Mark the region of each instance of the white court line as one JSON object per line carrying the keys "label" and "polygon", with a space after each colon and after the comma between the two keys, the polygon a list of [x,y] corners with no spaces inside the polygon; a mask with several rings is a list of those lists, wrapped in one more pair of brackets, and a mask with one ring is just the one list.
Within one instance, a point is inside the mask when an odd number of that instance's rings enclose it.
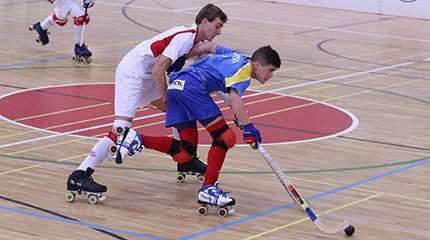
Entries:
{"label": "white court line", "polygon": [[[260,23],[265,23],[271,25],[276,25],[291,26],[311,29],[318,30],[330,31],[354,34],[361,35],[376,37],[396,39],[401,40],[412,41],[416,41],[421,42],[430,43],[430,39],[421,39],[405,37],[383,34],[373,33],[369,33],[358,31],[336,29],[325,27],[321,27],[308,25],[289,23],[282,22],[261,20],[248,18],[236,17],[229,17],[229,19]],[[199,8],[187,8],[174,10],[170,9],[155,8],[139,6],[132,5],[126,7],[128,8],[143,9],[156,11],[176,13],[181,12],[185,14],[196,15],[193,13],[187,13],[183,11],[198,9]],[[108,2],[97,1],[99,2],[96,4],[101,4],[115,6],[123,7],[125,4],[121,4]],[[243,2],[230,2],[232,3],[218,4],[216,5],[221,6],[225,6],[232,5],[243,4]]]}
{"label": "white court line", "polygon": [[[336,80],[352,77],[363,75],[370,73],[378,72],[412,64],[416,62],[406,62],[404,63],[398,64],[369,70],[360,72],[353,73],[336,77],[326,78],[328,79],[317,80],[310,82],[303,83],[289,86],[272,90],[264,91],[251,94],[244,96],[243,98],[251,97],[260,95],[268,93],[272,93],[294,88],[296,88],[318,84],[331,81]],[[55,133],[55,134],[37,138],[25,140],[8,144],[0,145],[0,149],[4,148],[33,142],[57,137],[67,135],[69,135],[89,130],[95,129],[112,125],[112,123],[107,124],[99,125],[96,126],[80,129],[75,130],[62,133]],[[134,121],[160,116],[165,114],[163,113],[156,113],[158,114],[153,114],[136,118],[135,117]],[[222,103],[223,101],[221,100],[215,103]],[[8,120],[2,116],[0,117],[6,120]]]}
{"label": "white court line", "polygon": [[421,39],[405,37],[391,35],[374,33],[370,33],[358,31],[346,30],[323,27],[320,27],[308,25],[297,24],[272,21],[260,20],[248,18],[237,17],[233,17],[229,19],[232,19],[246,21],[251,22],[264,23],[272,25],[294,26],[295,27],[307,28],[317,30],[331,31],[338,32],[355,34],[368,36],[377,37],[396,39],[400,40],[415,41],[421,42],[430,43],[430,39]]}
{"label": "white court line", "polygon": [[[138,9],[151,10],[155,11],[176,13],[191,10],[198,10],[202,7],[201,6],[197,7],[193,7],[180,9],[171,9],[157,8],[141,6],[131,5],[127,5],[127,8],[134,9]],[[123,7],[126,5],[116,3],[101,1],[97,1],[97,4],[100,5],[106,5],[119,7]],[[241,1],[239,2],[234,2],[217,4],[217,6],[222,6],[237,5],[245,3]]]}

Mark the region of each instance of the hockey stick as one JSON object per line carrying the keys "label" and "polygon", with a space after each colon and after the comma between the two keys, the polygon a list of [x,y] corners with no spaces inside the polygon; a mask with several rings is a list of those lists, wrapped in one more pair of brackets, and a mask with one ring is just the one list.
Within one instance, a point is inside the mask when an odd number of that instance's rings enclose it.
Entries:
{"label": "hockey stick", "polygon": [[307,215],[313,224],[316,225],[319,230],[323,232],[328,234],[332,234],[344,231],[347,236],[351,236],[355,232],[355,228],[346,220],[340,224],[331,226],[322,223],[320,219],[296,189],[294,185],[289,181],[287,177],[277,164],[271,157],[261,144],[258,145],[258,150],[272,169],[282,184],[296,204],[302,208],[302,209]]}

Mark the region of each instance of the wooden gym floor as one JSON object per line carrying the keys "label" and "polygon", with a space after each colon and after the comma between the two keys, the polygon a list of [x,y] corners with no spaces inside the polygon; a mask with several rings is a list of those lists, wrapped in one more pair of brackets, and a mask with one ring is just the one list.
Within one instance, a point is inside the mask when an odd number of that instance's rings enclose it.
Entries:
{"label": "wooden gym floor", "polygon": [[[57,115],[59,111],[50,110],[33,115],[33,111],[63,104],[63,111],[80,113],[66,102],[52,101],[42,95],[34,101],[24,98],[17,101],[6,101],[17,93],[54,86],[100,83],[111,84],[114,79],[115,66],[126,53],[139,42],[173,26],[191,24],[196,13],[206,2],[198,0],[188,1],[97,0],[95,7],[89,10],[91,21],[87,29],[87,43],[94,54],[92,65],[79,65],[72,62],[72,21],[62,28],[55,26],[51,29],[51,43],[43,47],[34,42],[35,34],[27,31],[27,26],[46,17],[52,10],[46,1],[28,0],[24,1],[0,0],[0,96],[0,110],[3,116],[0,122],[0,239],[262,239],[347,239],[343,234],[328,235],[319,232],[295,206],[261,156],[246,146],[237,146],[228,153],[220,180],[223,187],[237,198],[236,215],[221,219],[212,212],[208,217],[197,214],[196,194],[200,185],[191,177],[183,185],[175,182],[175,164],[164,155],[148,150],[129,159],[122,166],[106,161],[99,166],[95,174],[96,180],[108,186],[107,200],[90,206],[83,197],[70,204],[64,199],[66,177],[76,168],[97,139],[49,131],[54,127],[46,123],[44,129],[28,125],[25,120]],[[406,239],[411,240],[430,239],[430,186],[430,21],[416,19],[256,1],[220,1],[214,2],[228,13],[230,20],[216,41],[248,53],[263,45],[270,44],[282,55],[283,64],[269,83],[263,86],[251,85],[251,91],[268,91],[294,98],[313,100],[348,113],[354,119],[345,131],[322,138],[313,137],[300,141],[272,142],[265,147],[327,224],[335,224],[345,219],[353,223],[357,230],[352,239]],[[254,115],[254,122],[261,127],[272,120],[263,117],[271,116],[275,127],[280,129],[291,128],[295,124],[303,127],[289,132],[309,132],[320,123],[312,119],[331,118],[324,127],[335,125],[336,117],[316,111],[302,116],[294,110],[312,108],[312,104],[303,104]],[[99,111],[98,106],[90,106],[95,116],[80,121],[90,122],[100,118],[111,119],[110,113]],[[263,139],[279,136],[280,132],[262,132]],[[208,147],[204,145],[199,147],[200,158],[205,159]],[[110,94],[108,99],[97,104],[113,108]],[[289,112],[289,118],[278,117],[279,112]],[[69,117],[60,120],[72,124]],[[253,101],[246,104],[251,109]]]}

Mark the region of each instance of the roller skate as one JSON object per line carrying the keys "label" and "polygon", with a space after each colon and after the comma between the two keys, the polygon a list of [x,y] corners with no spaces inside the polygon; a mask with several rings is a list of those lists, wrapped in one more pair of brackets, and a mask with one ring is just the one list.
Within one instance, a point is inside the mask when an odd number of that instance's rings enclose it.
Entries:
{"label": "roller skate", "polygon": [[48,34],[50,33],[46,30],[43,30],[40,24],[40,22],[38,22],[34,24],[29,26],[29,30],[31,31],[35,30],[38,35],[38,37],[36,40],[36,42],[40,43],[41,45],[45,45],[49,43],[49,39]]}
{"label": "roller skate", "polygon": [[114,129],[114,131],[118,136],[116,145],[113,145],[108,148],[108,158],[114,158],[116,163],[121,164],[126,156],[130,156],[134,155],[136,151],[141,152],[144,150],[143,141],[139,133],[132,129],[128,127],[124,128],[119,127]]}
{"label": "roller skate", "polygon": [[199,183],[203,183],[205,172],[206,174],[207,165],[198,159],[197,155],[194,155],[191,159],[191,160],[185,163],[178,163],[177,168],[178,173],[177,174],[177,179],[176,179],[178,183],[184,183],[185,181],[186,175],[192,176],[194,175],[196,176]]}
{"label": "roller skate", "polygon": [[84,42],[82,45],[76,44],[75,43],[74,50],[75,56],[72,58],[74,62],[78,63],[82,63],[87,64],[91,63],[91,60],[92,52],[88,50],[87,44],[86,46]]}
{"label": "roller skate", "polygon": [[89,167],[86,171],[80,170],[75,170],[69,177],[67,181],[66,202],[73,202],[77,195],[82,195],[87,196],[88,202],[89,204],[93,205],[100,201],[104,201],[106,197],[103,194],[107,191],[107,187],[98,183],[94,181],[93,177],[91,176],[95,171]]}
{"label": "roller skate", "polygon": [[205,185],[199,190],[198,197],[198,203],[200,206],[198,210],[199,214],[204,216],[208,214],[209,207],[213,207],[217,208],[217,214],[222,217],[225,217],[229,215],[234,215],[235,211],[234,207],[235,203],[235,199],[228,196],[228,192],[224,192],[221,188],[218,187],[218,183],[214,183],[216,184],[211,184]]}

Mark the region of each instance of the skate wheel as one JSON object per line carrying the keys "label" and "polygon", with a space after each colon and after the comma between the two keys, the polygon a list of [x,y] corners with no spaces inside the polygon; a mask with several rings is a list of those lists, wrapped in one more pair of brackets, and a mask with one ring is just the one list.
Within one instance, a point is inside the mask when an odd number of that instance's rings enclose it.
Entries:
{"label": "skate wheel", "polygon": [[91,193],[88,197],[88,203],[92,205],[96,204],[98,200],[98,197],[96,195],[92,194]]}
{"label": "skate wheel", "polygon": [[121,127],[114,127],[112,131],[117,135],[121,135],[124,131],[125,130]]}
{"label": "skate wheel", "polygon": [[186,174],[182,173],[178,173],[177,176],[177,180],[176,178],[177,182],[178,183],[183,183],[185,182]]}
{"label": "skate wheel", "polygon": [[69,202],[73,202],[75,200],[76,194],[72,192],[66,192],[66,201]]}
{"label": "skate wheel", "polygon": [[229,210],[228,208],[228,215],[230,215],[231,216],[235,214],[235,209],[234,208],[230,208]]}
{"label": "skate wheel", "polygon": [[198,211],[200,215],[205,216],[208,214],[208,208],[205,206],[201,206],[198,210]]}
{"label": "skate wheel", "polygon": [[200,174],[197,174],[197,179],[199,183],[203,183],[205,179],[204,175]]}
{"label": "skate wheel", "polygon": [[33,31],[34,30],[32,25],[28,26],[29,31]]}
{"label": "skate wheel", "polygon": [[220,217],[226,217],[228,215],[228,211],[227,209],[222,207],[223,208],[219,208],[217,212]]}
{"label": "skate wheel", "polygon": [[115,145],[113,145],[109,147],[108,150],[111,154],[116,154],[117,150],[118,152],[118,147]]}
{"label": "skate wheel", "polygon": [[106,198],[107,197],[103,195],[99,197],[98,200],[99,201],[101,202],[105,200]]}

